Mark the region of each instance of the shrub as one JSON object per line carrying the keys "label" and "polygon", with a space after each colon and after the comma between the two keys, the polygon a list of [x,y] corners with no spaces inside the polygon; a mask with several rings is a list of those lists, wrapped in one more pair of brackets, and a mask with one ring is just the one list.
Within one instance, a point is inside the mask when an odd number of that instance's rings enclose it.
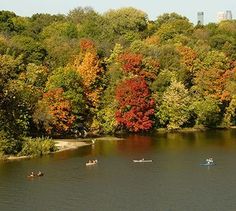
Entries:
{"label": "shrub", "polygon": [[35,156],[33,157],[41,156],[47,154],[48,154],[57,150],[57,149],[54,142],[51,139],[47,138],[34,138],[36,139],[30,138],[24,138],[22,149],[19,155],[24,156]]}
{"label": "shrub", "polygon": [[16,155],[17,153],[21,151],[22,146],[22,142],[18,140],[16,140],[8,135],[6,132],[2,131],[0,131],[0,157],[6,155]]}

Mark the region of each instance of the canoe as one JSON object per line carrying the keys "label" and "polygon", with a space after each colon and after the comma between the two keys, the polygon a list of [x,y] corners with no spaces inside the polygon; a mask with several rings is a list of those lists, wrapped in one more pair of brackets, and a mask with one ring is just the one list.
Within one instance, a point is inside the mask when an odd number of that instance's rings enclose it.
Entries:
{"label": "canoe", "polygon": [[37,175],[28,175],[27,178],[33,178],[37,177]]}
{"label": "canoe", "polygon": [[91,166],[97,164],[98,161],[96,159],[95,161],[86,163],[86,166]]}
{"label": "canoe", "polygon": [[28,174],[27,178],[33,178],[45,176],[44,175],[42,172],[41,174],[29,175]]}
{"label": "canoe", "polygon": [[98,163],[86,163],[86,166],[96,165]]}
{"label": "canoe", "polygon": [[199,165],[203,166],[213,166],[217,164],[214,163],[203,163]]}
{"label": "canoe", "polygon": [[153,161],[151,160],[146,160],[143,159],[139,160],[133,160],[133,162],[138,163],[148,163]]}

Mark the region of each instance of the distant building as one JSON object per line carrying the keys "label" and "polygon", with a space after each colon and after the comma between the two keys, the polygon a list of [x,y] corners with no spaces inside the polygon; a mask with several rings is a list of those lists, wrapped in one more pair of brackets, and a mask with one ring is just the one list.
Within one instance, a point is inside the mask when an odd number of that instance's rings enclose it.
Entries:
{"label": "distant building", "polygon": [[200,25],[204,25],[204,12],[198,12],[197,15],[197,24]]}
{"label": "distant building", "polygon": [[232,12],[229,10],[228,10],[224,12],[222,11],[217,13],[217,21],[220,22],[224,20],[232,20]]}
{"label": "distant building", "polygon": [[226,20],[232,20],[232,12],[229,10],[227,10],[225,16],[226,16]]}
{"label": "distant building", "polygon": [[217,13],[217,22],[222,22],[220,21],[226,20],[226,13],[222,11],[221,11]]}

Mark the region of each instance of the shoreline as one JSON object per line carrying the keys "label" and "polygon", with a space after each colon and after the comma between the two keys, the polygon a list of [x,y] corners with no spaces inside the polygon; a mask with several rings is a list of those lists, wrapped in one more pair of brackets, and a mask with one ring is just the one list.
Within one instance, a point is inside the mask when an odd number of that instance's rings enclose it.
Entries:
{"label": "shoreline", "polygon": [[75,139],[53,139],[58,150],[52,153],[56,153],[68,150],[73,150],[84,146],[88,146],[92,144],[93,143],[86,143],[86,141]]}
{"label": "shoreline", "polygon": [[202,132],[210,130],[225,130],[236,129],[236,126],[232,126],[230,127],[216,127],[214,128],[200,127],[185,128],[175,129],[159,128],[154,130],[154,132],[161,133],[176,133],[193,132]]}
{"label": "shoreline", "polygon": [[[48,153],[47,155],[59,153],[64,151],[73,150],[86,146],[94,145],[94,141],[103,141],[101,140],[113,141],[124,140],[124,138],[120,138],[113,136],[102,136],[100,137],[81,138],[73,139],[53,139],[57,148],[58,149],[54,152]],[[161,134],[166,133],[176,133],[195,132],[201,132],[209,130],[221,130],[236,129],[236,126],[232,126],[229,128],[220,127],[216,128],[207,128],[203,127],[193,128],[183,128],[175,130],[169,130],[165,128],[160,128],[153,131],[154,132]],[[33,156],[18,156],[8,155],[10,156],[6,156],[0,157],[0,161],[13,161],[27,159],[36,158]]]}
{"label": "shoreline", "polygon": [[[48,155],[53,154],[59,153],[64,151],[73,150],[86,146],[89,146],[93,144],[93,141],[106,140],[111,140],[113,141],[122,140],[124,139],[110,136],[104,136],[102,137],[92,138],[88,138],[70,139],[52,139],[55,143],[56,148],[57,146],[57,150],[54,152],[49,153]],[[36,158],[33,156],[15,156],[11,155],[9,156],[5,156],[1,158],[0,157],[0,161],[14,161],[27,159]]]}
{"label": "shoreline", "polygon": [[[50,154],[54,154],[62,152],[62,151],[73,150],[77,149],[81,147],[92,145],[92,143],[88,143],[93,139],[88,139],[85,141],[81,139],[82,140],[74,139],[53,139],[54,143],[55,141],[55,146],[57,147],[57,151],[49,153],[48,155]],[[12,161],[28,159],[35,158],[32,156],[15,156],[9,155],[11,156],[5,156],[2,158],[0,158],[0,161]]]}

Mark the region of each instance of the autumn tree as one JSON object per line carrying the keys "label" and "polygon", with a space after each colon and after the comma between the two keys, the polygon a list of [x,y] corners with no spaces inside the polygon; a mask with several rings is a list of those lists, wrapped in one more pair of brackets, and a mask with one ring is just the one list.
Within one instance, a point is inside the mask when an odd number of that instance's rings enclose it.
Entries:
{"label": "autumn tree", "polygon": [[224,101],[225,99],[225,91],[224,93],[225,85],[225,73],[229,66],[227,59],[223,53],[212,51],[213,52],[209,52],[205,58],[202,63],[202,68],[197,71],[196,70],[195,76],[193,82],[192,91],[196,94],[194,95],[203,96],[211,96],[209,97],[214,98],[217,100]]}
{"label": "autumn tree", "polygon": [[80,56],[75,57],[74,63],[72,65],[73,69],[74,67],[80,76],[81,76],[84,89],[86,95],[92,106],[96,106],[98,104],[100,95],[101,93],[101,87],[99,83],[100,77],[103,72],[103,70],[100,64],[100,62],[96,54],[96,51],[91,50],[87,50],[84,54],[82,61]]}
{"label": "autumn tree", "polygon": [[127,72],[132,72],[134,74],[139,74],[140,70],[141,71],[142,66],[142,62],[143,56],[141,54],[137,54],[128,52],[126,53],[124,53],[119,56],[119,59],[122,65],[122,69]]}
{"label": "autumn tree", "polygon": [[188,71],[189,73],[193,72],[194,64],[194,62],[197,57],[197,55],[195,51],[189,47],[180,45],[180,46],[177,47],[177,51],[178,51],[181,57],[180,60],[180,64],[184,66]]}
{"label": "autumn tree", "polygon": [[116,119],[119,124],[127,129],[132,132],[138,132],[147,131],[151,129],[155,121],[152,120],[154,112],[154,100],[150,96],[150,92],[147,84],[142,77],[136,77],[134,78],[128,79],[122,82],[117,86],[116,91],[116,99],[118,103],[118,109],[116,113]]}
{"label": "autumn tree", "polygon": [[224,75],[225,83],[224,96],[228,103],[228,105],[225,110],[223,121],[223,126],[229,127],[233,125],[236,125],[236,94],[235,96],[236,90],[236,66],[235,68],[236,63],[233,63],[233,69],[229,70],[226,71]]}
{"label": "autumn tree", "polygon": [[226,70],[223,76],[224,84],[223,96],[226,100],[230,101],[235,94],[236,92],[236,67],[231,68],[233,69]]}
{"label": "autumn tree", "polygon": [[63,97],[70,102],[72,114],[76,116],[77,124],[82,122],[86,119],[88,107],[86,104],[83,87],[82,80],[80,76],[77,72],[76,70],[67,67],[65,68],[59,68],[54,70],[48,79],[46,86],[46,90],[52,90],[60,88],[64,89],[63,90]]}
{"label": "autumn tree", "polygon": [[59,135],[70,132],[70,128],[71,129],[76,118],[71,112],[71,107],[70,102],[63,97],[63,89],[61,88],[57,88],[44,93],[42,100],[39,101],[33,117],[34,117],[34,121],[38,126],[40,128],[45,130],[48,134],[53,135]]}

